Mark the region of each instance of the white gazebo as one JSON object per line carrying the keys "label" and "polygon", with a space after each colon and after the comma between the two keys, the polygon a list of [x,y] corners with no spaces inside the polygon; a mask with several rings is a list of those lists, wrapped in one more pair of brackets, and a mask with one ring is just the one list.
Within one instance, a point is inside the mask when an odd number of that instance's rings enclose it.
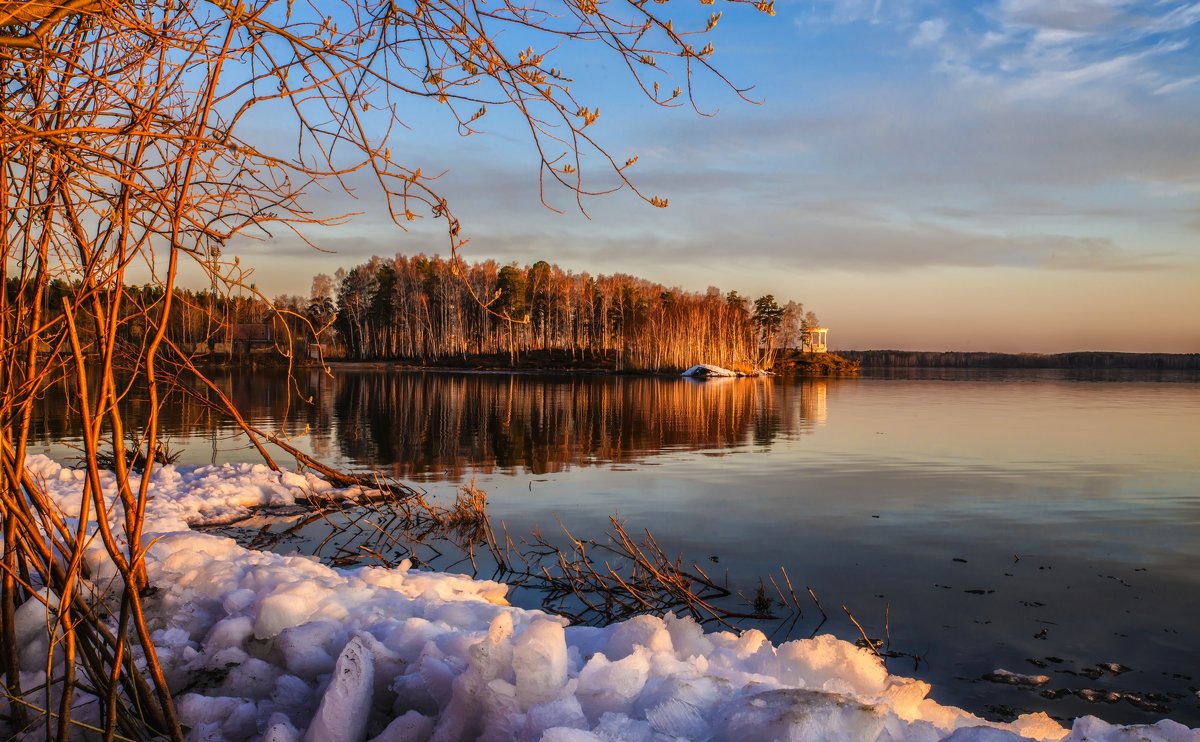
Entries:
{"label": "white gazebo", "polygon": [[811,328],[802,331],[802,351],[810,353],[827,353],[827,338],[828,328]]}

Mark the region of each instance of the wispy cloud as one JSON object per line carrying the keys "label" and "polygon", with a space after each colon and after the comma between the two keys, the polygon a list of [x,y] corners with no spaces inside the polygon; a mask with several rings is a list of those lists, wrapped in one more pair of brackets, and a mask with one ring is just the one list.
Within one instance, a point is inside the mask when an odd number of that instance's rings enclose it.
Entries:
{"label": "wispy cloud", "polygon": [[1169,95],[1193,86],[1200,82],[1200,76],[1193,76],[1179,79],[1163,84],[1152,92],[1156,95]]}
{"label": "wispy cloud", "polygon": [[898,218],[838,201],[797,205],[793,211],[747,232],[740,223],[723,223],[719,218],[698,223],[691,229],[674,232],[649,231],[617,238],[611,235],[536,231],[488,235],[470,246],[473,255],[526,262],[548,256],[566,266],[604,272],[640,272],[653,276],[665,265],[721,265],[732,254],[741,255],[740,261],[762,263],[777,271],[848,270],[871,273],[917,272],[931,268],[1032,268],[1099,272],[1168,271],[1184,266],[1197,267],[1190,257],[1166,252],[1147,254],[1124,248],[1105,236],[1084,237],[1051,233],[1015,234]]}
{"label": "wispy cloud", "polygon": [[985,85],[998,92],[1017,97],[1085,93],[1097,98],[1110,91],[1130,91],[1168,95],[1183,88],[1194,75],[1194,65],[1185,61],[1200,22],[1200,2],[1171,0],[1001,0],[994,4],[966,4],[951,6],[922,2],[875,5],[865,2],[839,2],[816,5],[807,17],[829,24],[867,21],[895,29],[915,53],[931,54],[932,68],[966,87]]}
{"label": "wispy cloud", "polygon": [[947,21],[941,18],[935,18],[920,22],[917,26],[916,32],[910,37],[910,45],[917,47],[931,47],[936,45],[944,38],[947,28]]}
{"label": "wispy cloud", "polygon": [[993,25],[988,32],[1008,40],[1006,44],[978,43],[979,55],[972,61],[975,70],[1000,85],[1009,84],[1013,95],[1037,97],[1078,93],[1095,97],[1114,92],[1154,92],[1174,90],[1180,70],[1191,66],[1178,64],[1179,57],[1188,50],[1195,27],[1200,21],[1200,4],[1172,2],[1136,2],[1132,0],[1070,0],[1051,4],[1034,0],[1002,0],[993,17]]}
{"label": "wispy cloud", "polygon": [[1160,91],[1171,83],[1167,77],[1148,64],[1153,58],[1170,54],[1183,48],[1180,44],[1162,44],[1142,51],[1105,57],[1089,61],[1080,61],[1076,55],[1038,55],[1041,64],[1025,64],[1026,72],[1009,86],[1009,93],[1016,98],[1051,98],[1085,90],[1094,91],[1097,86],[1131,86],[1148,91]]}
{"label": "wispy cloud", "polygon": [[1052,3],[1041,0],[1001,0],[996,8],[1004,24],[1028,27],[1043,31],[1053,31],[1080,35],[1101,32],[1128,21],[1129,12],[1135,4],[1132,0],[1058,0]]}
{"label": "wispy cloud", "polygon": [[818,0],[809,4],[797,17],[799,23],[808,26],[819,26],[835,24],[865,22],[875,24],[892,21],[898,13],[905,13],[905,3],[887,3],[883,0]]}

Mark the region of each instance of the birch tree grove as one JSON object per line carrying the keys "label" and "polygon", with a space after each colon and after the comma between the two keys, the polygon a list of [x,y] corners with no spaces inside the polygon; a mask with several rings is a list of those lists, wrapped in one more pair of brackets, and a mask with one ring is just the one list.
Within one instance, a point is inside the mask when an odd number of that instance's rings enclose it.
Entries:
{"label": "birch tree grove", "polygon": [[[781,338],[779,330],[784,312],[770,295],[757,300],[752,314],[735,292],[725,297],[715,287],[703,294],[683,291],[624,274],[594,276],[569,272],[543,261],[524,267],[421,257],[374,258],[343,273],[337,293],[338,314],[334,324],[350,358],[432,361],[492,354],[508,354],[513,364],[530,351],[548,351],[602,362],[619,370],[678,371],[699,363],[713,363],[738,369],[769,368]],[[493,297],[488,304],[474,301],[472,295]]]}
{"label": "birch tree grove", "polygon": [[[373,182],[397,227],[425,217],[442,221],[451,255],[463,242],[459,224],[429,178],[398,155],[411,150],[399,115],[418,99],[444,110],[446,126],[473,133],[491,108],[509,107],[535,146],[544,188],[560,185],[576,197],[625,186],[656,207],[666,198],[638,191],[626,174],[635,157],[612,157],[591,132],[600,107],[573,97],[569,70],[558,68],[561,50],[588,46],[628,69],[630,83],[662,106],[688,102],[698,75],[732,88],[711,62],[712,46],[702,42],[719,17],[670,3],[606,0],[479,4],[449,0],[199,0],[2,0],[0,6],[0,286],[0,507],[4,541],[0,627],[6,715],[13,730],[63,739],[88,727],[104,738],[182,738],[169,687],[156,661],[143,603],[151,597],[142,529],[149,476],[159,455],[157,418],[134,424],[122,418],[120,403],[135,380],[149,391],[148,409],[156,410],[178,375],[196,370],[168,333],[182,275],[191,274],[216,293],[242,284],[242,266],[227,251],[241,240],[288,232],[310,239],[312,227],[339,225],[348,215],[318,212],[309,193]],[[82,518],[65,520],[26,466],[28,431],[40,388],[64,380],[75,387],[85,443]],[[31,600],[44,604],[52,640],[45,662],[23,667],[14,631],[14,613]],[[370,337],[383,348],[426,337],[448,306],[430,302],[414,308],[407,335]],[[22,686],[22,671],[46,673],[33,687]],[[766,1],[723,0],[771,12]],[[80,698],[94,699],[82,720]],[[127,285],[153,286],[132,296]],[[593,182],[593,164],[608,175]]]}

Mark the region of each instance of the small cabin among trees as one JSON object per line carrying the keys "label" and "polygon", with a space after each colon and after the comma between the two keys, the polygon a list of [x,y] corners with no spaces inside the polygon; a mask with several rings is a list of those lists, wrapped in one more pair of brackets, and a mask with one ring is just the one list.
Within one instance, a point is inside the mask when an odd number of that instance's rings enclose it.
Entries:
{"label": "small cabin among trees", "polygon": [[275,351],[274,329],[270,323],[263,323],[237,323],[231,329],[229,343],[213,343],[213,353],[231,353],[235,355],[244,355],[266,350]]}

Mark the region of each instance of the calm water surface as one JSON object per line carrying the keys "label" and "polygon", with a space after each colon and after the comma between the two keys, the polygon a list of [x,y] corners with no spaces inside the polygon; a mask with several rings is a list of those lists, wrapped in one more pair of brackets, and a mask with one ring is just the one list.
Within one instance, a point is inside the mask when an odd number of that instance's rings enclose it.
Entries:
{"label": "calm water surface", "polygon": [[[869,378],[821,381],[774,379],[692,381],[669,379],[401,372],[388,370],[340,370],[331,378],[307,371],[295,386],[311,403],[298,401],[275,371],[224,376],[219,381],[259,425],[285,430],[297,445],[346,468],[378,469],[422,486],[437,498],[452,499],[457,485],[472,479],[489,494],[490,513],[514,534],[561,520],[581,537],[602,535],[615,512],[633,532],[648,527],[668,553],[681,552],[749,592],[756,576],[786,568],[797,588],[810,585],[831,615],[821,629],[851,640],[859,634],[838,608],[845,603],[873,637],[890,632],[891,648],[916,656],[888,660],[891,671],[929,680],[936,698],[996,719],[1038,709],[1063,719],[1089,713],[1120,723],[1170,718],[1200,727],[1200,384],[1193,379],[1086,381],[1048,372],[921,378]],[[179,398],[166,415],[172,443],[187,464],[255,459],[230,430],[193,403]],[[1052,677],[1043,690],[1137,693],[1144,703],[1092,701],[987,682],[981,676],[1000,668]],[[49,398],[41,432],[47,453],[62,458],[74,437],[72,423]],[[821,621],[810,602],[792,636],[807,636]],[[1130,671],[1097,673],[1097,663],[1120,663]]]}

